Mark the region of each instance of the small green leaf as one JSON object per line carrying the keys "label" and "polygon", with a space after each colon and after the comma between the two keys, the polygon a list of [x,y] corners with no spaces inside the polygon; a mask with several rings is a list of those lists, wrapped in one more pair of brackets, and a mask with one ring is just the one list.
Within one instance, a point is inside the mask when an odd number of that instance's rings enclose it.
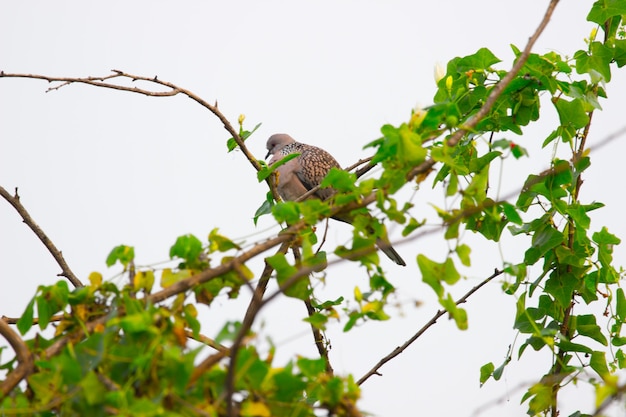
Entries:
{"label": "small green leaf", "polygon": [[323,188],[327,187],[331,187],[339,192],[350,192],[356,189],[355,183],[357,178],[355,173],[350,172],[340,169],[332,167],[326,176],[323,180],[320,185]]}
{"label": "small green leaf", "polygon": [[613,52],[610,48],[599,42],[591,42],[590,47],[590,52],[579,50],[574,54],[574,58],[576,61],[576,71],[580,74],[589,74],[593,83],[605,82],[609,82],[611,78],[610,64],[613,59]]}
{"label": "small green leaf", "polygon": [[298,358],[297,363],[298,369],[307,377],[314,380],[321,374],[326,373],[326,361],[322,358],[314,359],[302,358]]}
{"label": "small green leaf", "polygon": [[505,202],[504,201],[501,205],[503,211],[507,219],[513,223],[520,225],[524,222],[523,221],[518,212],[516,208],[512,204]]}
{"label": "small green leaf", "polygon": [[168,287],[181,280],[187,278],[191,276],[191,271],[188,269],[183,269],[177,272],[172,272],[171,268],[165,268],[162,272],[160,281],[160,285],[164,288]]}
{"label": "small green leaf", "polygon": [[[262,182],[267,178],[279,167],[285,164],[291,160],[296,158],[300,156],[300,153],[293,153],[288,155],[287,155],[280,160],[272,164],[271,166],[263,168],[257,172],[257,176],[258,182]],[[280,178],[277,180],[280,181]]]}
{"label": "small green leaf", "polygon": [[264,215],[271,213],[274,203],[274,199],[271,191],[268,191],[266,195],[266,199],[256,211],[253,218],[254,225],[256,226],[259,218]]}
{"label": "small green leaf", "polygon": [[476,173],[480,172],[494,159],[500,156],[502,153],[498,151],[492,151],[480,157],[476,158],[472,158],[469,162],[469,168],[470,172]]}
{"label": "small green leaf", "polygon": [[457,72],[463,72],[474,69],[488,69],[490,66],[502,61],[494,55],[489,49],[485,48],[481,48],[475,53],[471,55],[466,56],[457,61]]}
{"label": "small green leaf", "polygon": [[227,321],[218,333],[215,338],[216,343],[220,344],[226,341],[232,341],[236,338],[239,331],[241,327],[241,323],[233,321]]}
{"label": "small green leaf", "polygon": [[555,102],[561,125],[564,126],[570,126],[576,129],[584,128],[589,122],[589,117],[584,108],[582,100],[576,99],[569,101],[562,98]]}
{"label": "small green leaf", "polygon": [[33,323],[33,318],[34,314],[33,313],[35,301],[35,298],[32,298],[25,310],[19,319],[16,324],[19,331],[23,335],[32,327]]}
{"label": "small green leaf", "polygon": [[315,327],[315,328],[324,330],[325,326],[328,321],[328,317],[320,312],[316,312],[302,320],[309,323]]}
{"label": "small green leaf", "polygon": [[288,224],[294,223],[300,219],[299,203],[288,201],[275,204],[272,208],[272,213],[277,222],[285,222]]}
{"label": "small green leaf", "polygon": [[615,295],[616,301],[616,314],[618,318],[619,318],[621,322],[626,322],[626,298],[624,294],[624,290],[622,288],[618,288]]}
{"label": "small green leaf", "polygon": [[463,244],[456,246],[456,252],[462,264],[469,267],[471,263],[470,257],[471,249],[468,245],[464,244]]}
{"label": "small green leaf", "polygon": [[298,269],[288,263],[284,254],[279,253],[270,257],[266,258],[266,262],[276,270],[278,283],[285,295],[304,300],[308,299],[310,293],[308,276],[302,276],[295,278],[298,272]]}
{"label": "small green leaf", "polygon": [[592,349],[585,345],[570,342],[568,341],[562,340],[558,342],[558,344],[559,348],[563,351],[572,352],[577,352],[589,354],[593,353]]}
{"label": "small green leaf", "polygon": [[214,228],[209,234],[208,241],[209,239],[209,248],[211,252],[218,251],[225,252],[231,249],[236,249],[240,251],[241,247],[226,237],[218,233],[218,228]]}
{"label": "small green leaf", "polygon": [[175,258],[179,258],[183,259],[189,263],[193,263],[197,262],[199,256],[202,251],[202,243],[198,238],[191,234],[187,234],[178,237],[174,245],[170,248],[169,255],[171,259]]}
{"label": "small green leaf", "polygon": [[480,385],[482,386],[489,378],[492,374],[495,368],[493,363],[489,362],[481,367],[480,370]]}
{"label": "small green leaf", "polygon": [[608,344],[607,340],[603,333],[601,328],[596,322],[596,317],[590,314],[588,315],[583,315],[575,316],[573,321],[573,325],[576,331],[581,335],[586,336],[600,343],[605,346],[609,345]]}
{"label": "small green leaf", "polygon": [[125,269],[130,262],[134,261],[134,247],[130,246],[123,245],[119,245],[112,249],[112,250],[107,257],[106,264],[109,268],[119,261]]}
{"label": "small green leaf", "polygon": [[562,233],[557,230],[550,224],[544,224],[534,233],[532,240],[532,247],[526,250],[524,262],[528,265],[532,265],[538,261],[548,250],[552,249],[562,243],[564,238]]}
{"label": "small green leaf", "polygon": [[597,351],[593,351],[591,354],[590,364],[591,368],[595,370],[602,379],[604,379],[611,374],[608,368],[606,359],[605,352]]}
{"label": "small green leaf", "polygon": [[545,291],[553,296],[563,309],[570,305],[573,294],[578,282],[574,274],[565,272],[561,274],[555,273],[545,282]]}

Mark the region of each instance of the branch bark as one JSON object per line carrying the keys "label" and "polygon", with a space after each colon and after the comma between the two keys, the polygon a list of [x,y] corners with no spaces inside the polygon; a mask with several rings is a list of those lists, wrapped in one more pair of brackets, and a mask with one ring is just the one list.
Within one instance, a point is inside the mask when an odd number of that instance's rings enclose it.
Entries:
{"label": "branch bark", "polygon": [[58,275],[66,278],[76,287],[83,287],[82,283],[72,271],[61,253],[49,238],[35,222],[22,204],[16,187],[15,196],[11,196],[4,188],[0,186],[0,195],[10,204],[11,204],[22,218],[24,223],[31,229],[48,250],[61,268],[62,272]]}
{"label": "branch bark", "polygon": [[15,352],[19,365],[11,372],[7,376],[0,384],[0,399],[2,399],[12,391],[23,378],[23,376],[31,373],[34,368],[34,359],[28,347],[21,338],[4,320],[0,320],[0,333],[9,343]]}
{"label": "branch bark", "polygon": [[[358,386],[362,384],[373,375],[381,375],[378,371],[382,366],[402,353],[431,327],[436,323],[438,319],[446,313],[446,310],[438,310],[430,320],[402,345],[397,347],[389,354],[383,358],[371,369],[357,381]],[[493,274],[485,279],[478,285],[474,287],[458,300],[456,302],[456,306],[466,302],[469,297],[496,277],[502,274],[504,272],[496,269]]]}

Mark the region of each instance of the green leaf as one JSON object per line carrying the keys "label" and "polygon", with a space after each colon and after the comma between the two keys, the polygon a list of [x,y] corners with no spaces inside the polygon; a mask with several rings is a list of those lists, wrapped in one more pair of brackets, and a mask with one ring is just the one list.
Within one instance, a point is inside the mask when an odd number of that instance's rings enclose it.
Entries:
{"label": "green leaf", "polygon": [[237,360],[236,371],[238,375],[238,379],[245,379],[252,389],[256,390],[261,388],[263,381],[268,374],[269,370],[269,364],[260,359],[254,347],[248,345],[248,347],[240,349],[238,353]]}
{"label": "green leaf", "polygon": [[457,61],[457,72],[463,72],[474,69],[488,69],[490,66],[502,61],[494,55],[489,49],[485,48],[481,48],[475,53],[471,55],[466,56]]}
{"label": "green leaf", "polygon": [[559,303],[562,308],[565,308],[570,305],[574,291],[578,284],[577,278],[571,273],[561,273],[563,274],[554,273],[546,282],[545,287],[545,291],[553,296]]}
{"label": "green leaf", "polygon": [[591,353],[590,364],[591,368],[596,371],[601,378],[604,379],[611,374],[608,368],[606,359],[605,352],[598,351],[594,351]]}
{"label": "green leaf", "polygon": [[574,329],[581,335],[588,337],[600,343],[605,346],[609,345],[608,344],[607,340],[602,331],[601,327],[596,323],[596,317],[590,314],[588,315],[584,315],[574,316],[573,319],[574,319],[572,324]]}
{"label": "green leaf", "polygon": [[620,68],[626,65],[626,39],[618,39],[620,40],[615,40],[615,45],[614,58],[617,65]]}
{"label": "green leaf", "polygon": [[438,263],[431,260],[420,253],[417,258],[418,266],[422,275],[422,280],[433,288],[436,294],[442,298],[444,289],[440,282],[443,281],[451,285],[455,283],[460,279],[460,275],[456,269],[453,261],[448,257],[444,263]]}
{"label": "green leaf", "polygon": [[587,20],[601,25],[614,16],[622,15],[626,14],[626,4],[621,0],[597,0],[593,5],[587,17]]}
{"label": "green leaf", "polygon": [[502,202],[501,205],[503,211],[507,219],[513,223],[520,225],[524,222],[523,221],[518,212],[516,208],[511,204],[506,202]]}
{"label": "green leaf", "polygon": [[555,101],[555,106],[559,115],[560,123],[563,126],[570,126],[575,129],[579,129],[585,127],[589,122],[589,117],[586,111],[585,111],[583,103],[581,99],[576,99],[569,101],[562,98]]}
{"label": "green leaf", "polygon": [[490,362],[480,367],[480,385],[482,386],[491,376],[495,368],[493,363],[491,362]]}
{"label": "green leaf", "polygon": [[122,317],[119,321],[120,326],[125,332],[132,333],[140,333],[149,331],[153,326],[152,320],[148,312],[142,312],[129,315]]}
{"label": "green leaf", "polygon": [[601,231],[593,233],[592,237],[593,241],[601,245],[603,244],[608,245],[615,245],[620,244],[621,240],[617,237],[609,232],[607,228],[603,227]]}
{"label": "green leaf", "polygon": [[302,276],[295,278],[299,269],[289,264],[284,254],[279,253],[266,258],[266,262],[273,268],[274,268],[277,274],[277,281],[282,290],[285,295],[303,300],[307,300],[310,293],[308,276]]}
{"label": "green leaf", "polygon": [[615,295],[616,301],[616,314],[618,318],[619,318],[621,322],[626,322],[626,298],[624,294],[624,290],[622,288],[618,288]]}
{"label": "green leaf", "polygon": [[613,58],[613,52],[610,48],[599,42],[591,42],[590,47],[590,52],[579,50],[574,54],[574,58],[576,61],[576,71],[580,74],[589,74],[593,83],[605,82],[609,82],[611,79],[610,64]]}
{"label": "green leaf", "polygon": [[227,321],[223,326],[218,333],[215,338],[216,343],[220,344],[226,341],[233,341],[237,336],[240,330],[241,326],[241,322],[231,321]]}
{"label": "green leaf", "polygon": [[524,261],[528,265],[532,265],[538,261],[546,252],[561,244],[564,239],[563,234],[557,230],[553,228],[551,224],[546,224],[536,231],[532,239],[532,247],[526,251]]}
{"label": "green leaf", "polygon": [[416,165],[420,164],[426,159],[427,151],[422,145],[422,141],[420,136],[409,128],[405,123],[400,127],[399,132],[400,136],[398,158],[409,164]]}
{"label": "green leaf", "polygon": [[478,158],[474,158],[470,160],[469,164],[469,168],[470,172],[477,173],[481,171],[494,159],[503,154],[498,151],[492,151]]}
{"label": "green leaf", "polygon": [[586,212],[587,211],[584,206],[583,206],[576,203],[571,205],[566,209],[566,213],[573,219],[577,226],[581,227],[584,229],[588,229],[590,225],[590,219]]}
{"label": "green leaf", "polygon": [[528,414],[533,416],[538,415],[543,411],[549,408],[552,403],[552,386],[539,383],[529,388],[528,392],[523,396],[522,401],[525,401],[530,398]]}
{"label": "green leaf", "polygon": [[209,248],[211,252],[218,251],[225,252],[231,249],[236,249],[240,251],[241,247],[226,237],[218,233],[218,228],[214,228],[209,234],[208,241],[209,239]]}
{"label": "green leaf", "polygon": [[266,199],[256,211],[253,218],[254,225],[256,226],[259,218],[264,215],[272,213],[272,208],[274,204],[274,200],[271,191],[268,191],[266,195]]}
{"label": "green leaf", "polygon": [[[250,131],[240,129],[239,135],[243,141],[247,140],[261,125],[261,123],[259,123],[252,129],[254,130]],[[230,137],[227,141],[227,148],[228,152],[232,152],[234,149],[238,147],[238,145],[234,138]]]}
{"label": "green leaf", "polygon": [[562,340],[558,342],[558,344],[559,348],[563,351],[572,352],[578,352],[583,353],[590,354],[592,353],[592,349],[587,346],[580,344],[570,342],[568,341]]}
{"label": "green leaf", "polygon": [[471,263],[470,257],[471,249],[469,246],[465,244],[461,244],[456,247],[456,252],[459,257],[460,260],[463,265],[468,267],[472,264]]}
{"label": "green leaf", "polygon": [[318,329],[325,329],[326,324],[328,321],[328,317],[322,313],[318,312],[316,312],[310,315],[310,316],[303,319],[304,321],[309,323]]}
{"label": "green leaf", "polygon": [[35,301],[35,297],[33,297],[27,306],[25,310],[19,319],[16,324],[19,331],[23,335],[32,327],[33,323],[33,318],[34,314],[33,313]]}
{"label": "green leaf", "polygon": [[67,282],[63,280],[58,282],[54,285],[50,286],[44,286],[40,287],[41,294],[37,298],[37,308],[39,319],[39,326],[42,330],[46,328],[52,316],[66,307],[68,303],[69,290]]}
{"label": "green leaf", "polygon": [[326,369],[326,361],[322,358],[314,359],[310,359],[302,357],[297,359],[297,364],[298,368],[304,375],[312,380],[317,378],[321,374],[325,373]]}
{"label": "green leaf", "polygon": [[165,268],[162,272],[160,281],[160,285],[164,288],[171,286],[173,284],[191,276],[191,271],[188,269],[183,269],[174,273],[170,268]]}
{"label": "green leaf", "polygon": [[123,266],[125,270],[128,264],[134,260],[134,247],[130,246],[123,245],[119,245],[112,249],[112,250],[107,257],[106,264],[109,268],[119,261]]}
{"label": "green leaf", "polygon": [[[263,168],[257,172],[257,176],[258,182],[262,182],[267,178],[279,167],[285,164],[291,160],[296,158],[300,156],[300,153],[294,153],[287,155],[278,161],[277,161],[270,166]],[[280,181],[280,178],[277,180]]]}
{"label": "green leaf", "polygon": [[202,251],[202,242],[198,238],[191,234],[187,234],[178,237],[174,245],[170,247],[169,255],[171,259],[176,258],[181,258],[189,263],[193,263],[197,262],[199,256]]}
{"label": "green leaf", "polygon": [[262,124],[263,123],[259,123],[250,131],[244,130],[240,132],[241,137],[245,140],[249,138],[252,134],[258,130]]}
{"label": "green leaf", "polygon": [[333,167],[322,181],[320,185],[323,188],[330,187],[334,188],[338,192],[348,192],[352,191],[356,189],[355,183],[357,178],[355,173],[350,172],[340,169]]}
{"label": "green leaf", "polygon": [[286,222],[287,224],[291,224],[297,222],[300,218],[299,203],[288,201],[275,204],[272,208],[272,213],[277,222]]}

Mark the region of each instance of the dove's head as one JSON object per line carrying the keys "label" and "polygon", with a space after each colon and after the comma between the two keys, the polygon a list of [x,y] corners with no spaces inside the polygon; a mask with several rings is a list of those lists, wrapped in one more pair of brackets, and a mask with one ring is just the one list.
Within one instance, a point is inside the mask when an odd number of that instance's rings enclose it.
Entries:
{"label": "dove's head", "polygon": [[293,138],[287,134],[275,134],[270,136],[267,142],[266,148],[269,150],[265,158],[267,159],[270,155],[274,155],[278,152],[283,148],[288,145],[295,142]]}

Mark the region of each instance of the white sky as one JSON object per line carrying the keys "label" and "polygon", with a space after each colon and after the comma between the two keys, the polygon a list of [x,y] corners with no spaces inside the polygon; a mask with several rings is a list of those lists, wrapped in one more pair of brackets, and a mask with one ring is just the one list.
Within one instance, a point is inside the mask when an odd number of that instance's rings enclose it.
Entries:
{"label": "white sky", "polygon": [[[406,122],[413,106],[430,104],[434,91],[433,66],[487,46],[510,67],[512,43],[522,48],[542,17],[547,1],[526,2],[495,0],[421,2],[397,1],[326,1],[282,1],[180,2],[11,2],[0,15],[0,71],[61,76],[104,76],[113,68],[173,82],[213,102],[235,123],[239,114],[245,114],[247,128],[264,123],[248,144],[259,159],[265,155],[265,139],[272,133],[283,132],[331,151],[344,167],[369,154],[361,147],[379,136],[380,125]],[[150,264],[167,259],[168,249],[178,235],[192,232],[203,239],[214,226],[225,235],[251,243],[279,230],[267,217],[255,229],[251,218],[267,192],[241,153],[226,154],[227,133],[207,110],[186,98],[151,98],[76,84],[44,95],[47,83],[33,80],[0,79],[0,185],[11,191],[18,186],[23,204],[63,253],[72,268],[83,280],[95,269],[111,278],[117,272],[104,267],[105,256],[117,244],[135,245],[138,264]],[[384,375],[364,383],[362,408],[377,416],[448,415],[521,416],[519,383],[527,383],[549,367],[549,356],[531,354],[510,365],[502,381],[478,388],[479,366],[492,360],[498,367],[511,343],[518,349],[524,339],[512,331],[514,301],[500,293],[498,283],[492,283],[464,305],[470,316],[470,330],[460,333],[449,320],[442,320],[409,349],[381,370]],[[327,331],[332,343],[331,359],[336,371],[361,376],[383,356],[410,337],[439,308],[431,290],[421,282],[415,261],[417,252],[443,261],[447,248],[438,235],[396,246],[410,265],[405,269],[386,262],[390,280],[398,287],[398,309],[389,309],[396,321],[368,324],[344,335],[340,323]],[[60,268],[8,204],[0,202],[0,315],[19,316],[38,285],[54,283]],[[592,164],[581,193],[584,201],[602,200],[608,206],[593,217],[592,229],[607,225],[612,232],[624,237],[623,204],[618,174],[624,148],[621,139],[592,154]],[[316,355],[308,328],[299,319],[306,309],[294,300],[275,303],[262,313],[263,335],[271,336],[279,349],[276,366],[294,351]],[[569,56],[582,47],[592,27],[583,20],[593,1],[562,1],[534,51],[544,53],[553,50]],[[506,261],[520,262],[523,246],[506,239],[500,250],[494,245],[474,246],[474,261],[467,280],[452,291],[459,297]],[[603,112],[594,115],[590,146],[625,125],[626,76],[614,70]],[[365,274],[349,264],[330,268],[323,294],[330,300],[366,284]],[[224,298],[211,310],[200,307],[207,335],[214,336],[223,320],[239,318],[244,300],[234,307]],[[529,168],[544,169],[550,159],[505,162],[502,192],[520,188]],[[554,111],[546,106],[546,119],[522,137],[507,134],[538,157],[544,137],[554,128]],[[583,389],[564,398],[563,416],[580,407],[591,411],[593,398]],[[416,194],[416,218],[433,217],[428,202],[440,197],[426,185]],[[329,244],[344,244],[350,228],[332,223]],[[464,239],[470,246],[480,241],[470,234]],[[624,257],[624,248],[616,248],[616,257]],[[255,273],[260,273],[260,262],[251,264]]]}

